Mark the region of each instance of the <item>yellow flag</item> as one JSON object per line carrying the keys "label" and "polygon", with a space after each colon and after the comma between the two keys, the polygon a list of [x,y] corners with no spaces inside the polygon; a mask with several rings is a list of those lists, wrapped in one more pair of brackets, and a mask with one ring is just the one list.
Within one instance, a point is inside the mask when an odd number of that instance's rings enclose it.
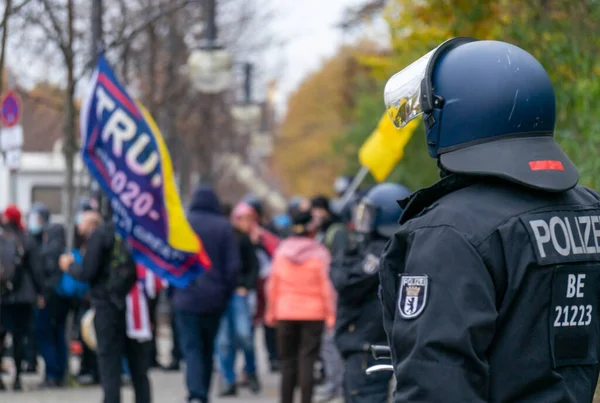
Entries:
{"label": "yellow flag", "polygon": [[398,162],[402,159],[405,147],[419,123],[418,119],[413,120],[401,129],[397,129],[385,111],[377,127],[362,145],[359,151],[359,161],[362,166],[368,168],[371,173],[377,182],[383,182],[394,168]]}

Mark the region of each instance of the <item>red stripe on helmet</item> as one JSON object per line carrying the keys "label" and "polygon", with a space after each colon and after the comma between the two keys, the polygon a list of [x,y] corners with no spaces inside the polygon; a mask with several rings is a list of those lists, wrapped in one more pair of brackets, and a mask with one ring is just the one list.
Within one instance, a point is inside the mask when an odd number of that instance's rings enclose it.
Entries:
{"label": "red stripe on helmet", "polygon": [[561,161],[553,160],[539,160],[537,161],[530,161],[529,164],[531,170],[536,171],[547,170],[560,171],[564,171],[563,165]]}

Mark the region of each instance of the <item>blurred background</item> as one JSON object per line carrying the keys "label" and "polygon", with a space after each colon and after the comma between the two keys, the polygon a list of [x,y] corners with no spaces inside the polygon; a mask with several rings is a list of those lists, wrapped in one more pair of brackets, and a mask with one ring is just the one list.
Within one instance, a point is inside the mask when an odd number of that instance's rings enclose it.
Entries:
{"label": "blurred background", "polygon": [[[382,91],[386,79],[451,36],[471,36],[481,39],[499,39],[517,44],[534,54],[550,73],[557,93],[558,139],[581,170],[581,182],[598,190],[600,90],[600,4],[593,0],[472,1],[452,0],[324,0],[3,0],[0,5],[3,10],[0,66],[3,70],[2,92],[15,88],[21,99],[23,142],[0,167],[0,206],[14,200],[26,211],[33,201],[45,202],[59,220],[69,219],[73,196],[88,191],[90,183],[77,154],[79,137],[78,110],[97,52],[102,49],[130,91],[141,99],[156,119],[170,149],[182,197],[186,201],[194,185],[202,180],[214,183],[225,201],[234,200],[252,190],[276,210],[284,208],[286,197],[297,194],[333,193],[332,182],[339,175],[354,175],[359,169],[357,150],[376,126],[383,111]],[[417,129],[389,180],[401,182],[414,189],[433,183],[438,178],[435,163],[426,156],[424,138]]]}
{"label": "blurred background", "polygon": [[[0,5],[0,93],[2,97],[0,131],[0,208],[14,202],[25,212],[37,201],[49,207],[55,223],[72,223],[77,197],[94,191],[94,186],[79,157],[79,112],[98,53],[102,51],[128,90],[148,108],[165,138],[173,163],[180,194],[185,204],[195,186],[202,182],[213,183],[223,202],[231,205],[250,192],[263,201],[270,213],[285,211],[290,196],[334,195],[334,180],[340,176],[353,177],[361,168],[357,152],[376,129],[384,111],[383,88],[387,79],[450,37],[463,36],[512,42],[533,54],[548,71],[555,88],[557,104],[557,138],[580,170],[580,183],[600,191],[600,2],[596,0],[238,0],[1,0]],[[387,181],[401,183],[414,190],[436,182],[439,168],[428,156],[422,128],[417,128]],[[369,173],[364,182],[375,183]],[[173,384],[172,378],[165,378],[164,385]]]}

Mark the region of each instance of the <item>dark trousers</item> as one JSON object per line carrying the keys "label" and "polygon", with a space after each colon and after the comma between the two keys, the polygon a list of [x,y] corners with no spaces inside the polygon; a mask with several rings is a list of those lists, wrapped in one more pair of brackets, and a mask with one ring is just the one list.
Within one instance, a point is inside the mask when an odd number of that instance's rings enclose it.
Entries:
{"label": "dark trousers", "polygon": [[148,299],[148,305],[149,311],[152,330],[152,336],[150,356],[150,363],[151,367],[158,366],[158,353],[156,336],[157,330],[157,312],[159,298],[157,297],[153,299]]}
{"label": "dark trousers", "polygon": [[176,310],[176,317],[180,340],[180,344],[186,364],[186,383],[189,395],[187,399],[198,399],[203,403],[208,403],[210,394],[210,387],[213,370],[214,345],[220,322],[221,314],[201,314],[180,310]]}
{"label": "dark trousers", "polygon": [[277,347],[278,345],[277,338],[277,329],[274,327],[269,327],[265,325],[264,330],[265,343],[268,355],[269,361],[272,363],[279,360]]}
{"label": "dark trousers", "polygon": [[172,341],[172,350],[171,348],[172,363],[179,363],[182,359],[182,352],[180,347],[180,343],[179,330],[176,321],[176,315],[173,309],[171,311],[171,319]]}
{"label": "dark trousers", "polygon": [[36,322],[35,318],[37,315],[37,309],[35,309],[33,314],[30,323],[24,343],[24,361],[28,364],[29,368],[37,368],[37,360],[38,350],[36,342]]}
{"label": "dark trousers", "polygon": [[45,307],[36,311],[36,340],[39,351],[45,362],[45,379],[59,382],[63,381],[67,371],[68,353],[66,337],[66,322],[70,307],[70,300],[57,296],[53,296],[49,298]]}
{"label": "dark trousers", "polygon": [[88,347],[86,343],[82,340],[80,340],[82,347],[82,354],[81,358],[79,376],[83,376],[87,375],[91,376],[94,382],[98,382],[99,378],[98,369],[98,365],[96,353]]}
{"label": "dark trousers", "polygon": [[151,397],[150,384],[148,376],[150,358],[151,342],[145,342],[141,343],[126,337],[126,320],[125,311],[115,308],[111,303],[103,301],[94,302],[95,310],[94,324],[97,337],[97,355],[100,379],[104,394],[104,403],[121,403],[120,393],[122,366],[122,358],[126,356],[131,375],[131,380],[135,390],[135,403],[151,403]]}
{"label": "dark trousers", "polygon": [[294,403],[294,390],[298,384],[301,390],[301,403],[312,403],[314,381],[313,374],[314,365],[319,353],[324,325],[324,321],[279,321],[277,330],[279,359],[281,372],[280,403]]}
{"label": "dark trousers", "polygon": [[32,319],[33,311],[33,305],[29,304],[2,304],[0,307],[0,329],[0,357],[2,356],[6,333],[11,333],[13,342],[14,359],[16,371],[15,381],[20,379],[22,367],[22,363],[25,357],[25,351],[24,340],[26,336]]}
{"label": "dark trousers", "polygon": [[344,383],[343,381],[345,403],[385,403],[389,402],[390,382],[394,372],[388,371],[381,371],[368,375],[365,372],[368,367],[379,364],[385,364],[385,362],[375,360],[373,356],[369,353],[355,353],[346,357],[344,361]]}

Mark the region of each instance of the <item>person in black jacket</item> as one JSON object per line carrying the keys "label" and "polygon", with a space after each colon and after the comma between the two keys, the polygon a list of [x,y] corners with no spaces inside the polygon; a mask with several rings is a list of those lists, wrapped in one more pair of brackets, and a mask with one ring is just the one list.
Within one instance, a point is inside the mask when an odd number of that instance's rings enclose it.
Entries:
{"label": "person in black jacket", "polygon": [[355,233],[341,232],[336,241],[345,243],[345,248],[333,258],[331,270],[331,279],[338,293],[336,316],[335,342],[344,360],[344,377],[343,388],[346,403],[387,403],[389,398],[390,382],[392,376],[391,372],[376,372],[367,376],[365,369],[375,364],[374,358],[370,353],[371,345],[386,345],[386,336],[382,321],[383,312],[378,296],[379,279],[378,274],[379,257],[389,239],[398,227],[398,221],[402,211],[395,201],[408,196],[409,191],[401,185],[390,183],[384,183],[376,186],[359,202],[354,214]]}
{"label": "person in black jacket", "polygon": [[496,402],[592,403],[600,369],[600,255],[598,225],[600,218],[600,194],[578,184],[578,170],[554,138],[557,104],[550,78],[540,63],[527,51],[505,42],[453,37],[387,81],[384,97],[393,122],[399,129],[422,112],[429,155],[437,160],[441,179],[432,186],[420,190],[400,202],[404,209],[398,232],[392,237],[380,259],[381,300],[396,382],[394,403],[435,402]]}
{"label": "person in black jacket", "polygon": [[179,332],[180,343],[186,363],[186,382],[188,390],[188,401],[205,403],[209,400],[212,375],[215,341],[219,329],[221,316],[228,306],[237,283],[237,275],[240,268],[239,245],[233,229],[228,219],[222,215],[221,208],[217,195],[211,186],[202,184],[195,189],[187,216],[189,223],[202,241],[203,246],[212,262],[212,267],[185,288],[170,288]]}
{"label": "person in black jacket", "polygon": [[110,275],[113,250],[116,241],[114,224],[101,224],[101,216],[95,211],[83,212],[79,228],[80,233],[87,239],[82,265],[77,265],[70,254],[61,255],[59,263],[62,270],[79,280],[90,284],[90,293],[93,307],[95,311],[94,325],[97,337],[97,356],[100,378],[104,394],[104,403],[120,403],[121,399],[120,389],[123,356],[127,357],[127,361],[135,393],[135,403],[151,403],[151,392],[148,374],[151,346],[149,342],[139,342],[128,338],[126,331],[126,304],[125,297],[120,298],[109,292],[107,287]]}
{"label": "person in black jacket", "polygon": [[35,325],[36,343],[40,354],[43,358],[45,363],[45,374],[41,387],[58,387],[63,385],[67,370],[68,354],[66,336],[67,317],[71,306],[71,298],[57,294],[56,289],[62,274],[58,264],[59,258],[66,248],[66,235],[62,224],[50,224],[50,213],[45,205],[37,203],[32,206],[28,216],[28,230],[38,243],[43,264],[43,294],[45,305],[36,312]]}
{"label": "person in black jacket", "polygon": [[250,207],[247,207],[248,211],[242,211],[238,205],[231,215],[232,221],[240,248],[240,269],[237,274],[236,289],[222,318],[217,339],[217,346],[220,365],[219,365],[224,384],[221,391],[221,396],[233,396],[237,395],[235,367],[235,361],[238,347],[243,351],[245,360],[245,373],[247,377],[247,384],[254,393],[260,392],[260,385],[257,375],[254,345],[254,331],[252,322],[253,316],[251,299],[255,298],[259,269],[258,259],[253,245],[248,234],[252,221]]}
{"label": "person in black jacket", "polygon": [[[42,260],[39,254],[39,250],[34,240],[24,230],[20,211],[15,205],[10,205],[5,210],[2,216],[2,226],[1,230],[13,233],[17,237],[22,248],[22,255],[21,264],[17,267],[19,279],[17,288],[0,296],[0,357],[2,356],[7,332],[12,334],[16,375],[13,384],[13,390],[18,391],[22,390],[21,379],[22,363],[25,357],[24,343],[32,318],[34,306],[37,302],[38,306],[43,307],[44,301],[42,294],[42,279],[43,275]],[[5,389],[4,385],[0,378],[0,390]]]}

